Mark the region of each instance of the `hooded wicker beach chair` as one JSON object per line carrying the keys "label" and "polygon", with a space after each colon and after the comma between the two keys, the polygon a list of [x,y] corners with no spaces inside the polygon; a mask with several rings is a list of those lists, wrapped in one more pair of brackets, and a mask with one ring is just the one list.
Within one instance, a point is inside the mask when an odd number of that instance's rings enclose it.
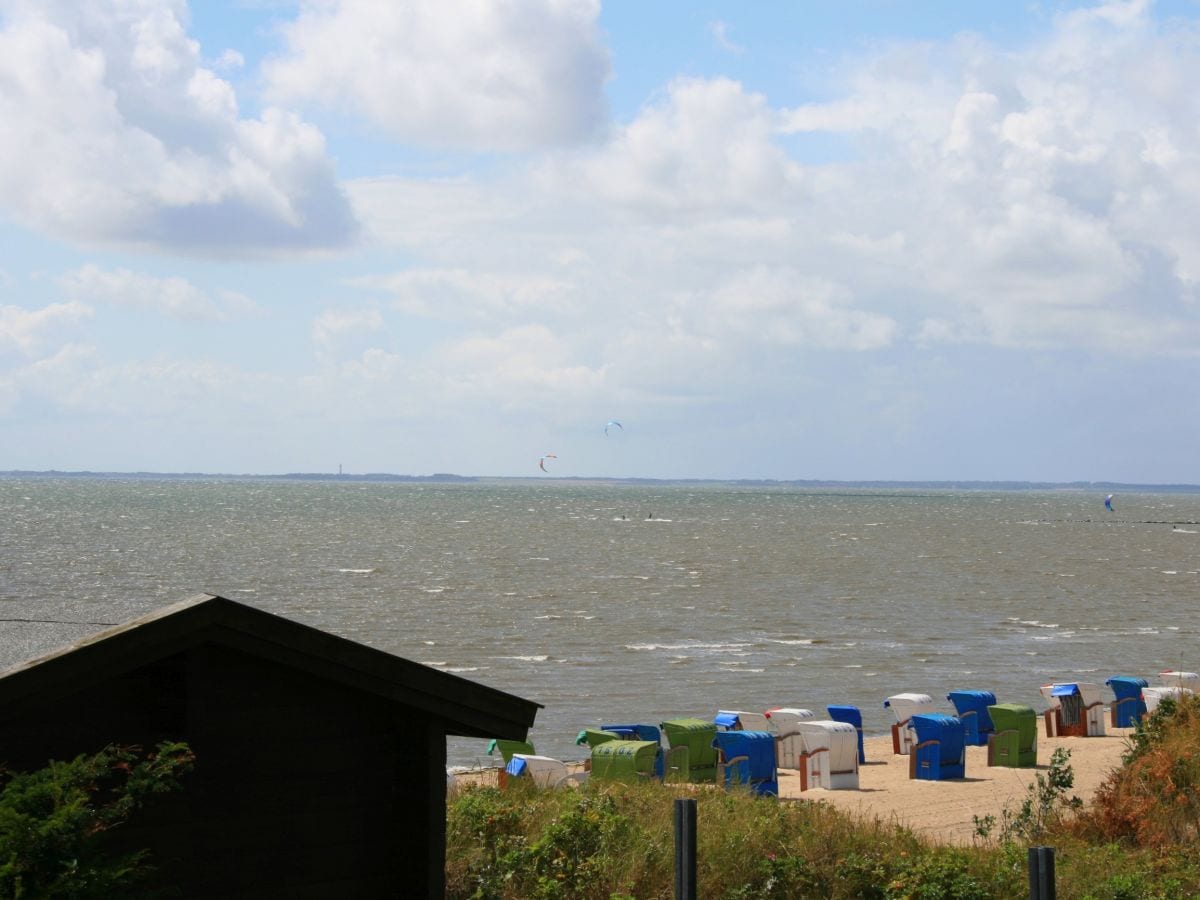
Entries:
{"label": "hooded wicker beach chair", "polygon": [[713,721],[719,730],[728,731],[732,730],[749,731],[769,731],[774,730],[767,714],[736,710],[719,710]]}
{"label": "hooded wicker beach chair", "polygon": [[1146,707],[1141,690],[1148,685],[1147,680],[1139,677],[1125,676],[1112,676],[1104,683],[1113,691],[1114,701],[1110,707],[1110,723],[1112,727],[1134,727],[1146,712]]}
{"label": "hooded wicker beach chair", "polygon": [[717,731],[713,737],[713,746],[717,753],[718,782],[727,788],[738,785],[748,786],[752,793],[775,796],[779,794],[775,750],[775,735],[767,731],[737,730]]}
{"label": "hooded wicker beach chair", "polygon": [[834,790],[859,788],[859,767],[857,729],[851,723],[828,720],[807,720],[794,724],[803,749],[787,767],[796,769],[800,775],[801,791],[816,788]]}
{"label": "hooded wicker beach chair", "polygon": [[680,748],[686,748],[686,756],[680,753],[672,754],[671,763],[672,771],[683,780],[694,782],[715,782],[717,775],[717,748],[712,744],[718,728],[714,722],[696,718],[680,718],[662,722],[660,727],[666,739],[669,751],[676,751]]}
{"label": "hooded wicker beach chair", "polygon": [[798,767],[797,760],[804,750],[803,739],[795,727],[798,722],[815,719],[815,715],[811,709],[783,707],[769,710],[764,713],[770,725],[770,729],[776,736],[776,767],[794,769]]}
{"label": "hooded wicker beach chair", "polygon": [[826,709],[831,720],[851,724],[858,730],[858,748],[859,764],[866,763],[862,715],[858,707],[851,705],[829,705]]}
{"label": "hooded wicker beach chair", "polygon": [[959,779],[965,777],[966,745],[965,740],[966,730],[962,721],[955,716],[941,713],[913,714],[907,726],[914,734],[914,743],[911,749],[909,775],[912,779],[933,780]]}
{"label": "hooded wicker beach chair", "polygon": [[913,715],[926,712],[932,712],[933,702],[931,695],[916,693],[901,693],[887,698],[883,705],[893,711],[896,721],[891,728],[894,754],[909,754],[913,741],[912,733],[907,727],[910,719]]}
{"label": "hooded wicker beach chair", "polygon": [[1085,682],[1057,682],[1041,686],[1040,691],[1051,705],[1044,714],[1047,737],[1072,736],[1078,737],[1104,736],[1105,730],[1103,702],[1099,685]]}
{"label": "hooded wicker beach chair", "polygon": [[1187,688],[1194,692],[1200,689],[1200,674],[1193,672],[1189,672],[1174,670],[1167,670],[1159,673],[1158,677],[1160,684],[1167,686],[1173,686]]}
{"label": "hooded wicker beach chair", "polygon": [[1154,712],[1162,701],[1168,698],[1176,700],[1185,695],[1192,695],[1194,691],[1186,687],[1174,685],[1160,685],[1156,686],[1148,686],[1142,689],[1142,693],[1147,715]]}
{"label": "hooded wicker beach chair", "polygon": [[577,746],[586,744],[590,749],[602,743],[612,740],[621,740],[623,736],[616,732],[604,729],[588,728],[580,731],[577,736],[575,742]]}
{"label": "hooded wicker beach chair", "polygon": [[582,773],[578,776],[572,776],[565,762],[550,757],[518,753],[514,754],[504,769],[508,777],[507,783],[512,784],[513,779],[527,778],[539,787],[555,787],[566,782],[581,780]]}
{"label": "hooded wicker beach chair", "polygon": [[989,715],[994,727],[988,739],[987,765],[1017,768],[1037,767],[1037,714],[1031,707],[1015,704],[996,704],[989,707]]}
{"label": "hooded wicker beach chair", "polygon": [[988,744],[988,736],[994,728],[987,709],[996,703],[994,692],[982,690],[960,690],[950,692],[947,696],[955,708],[957,716],[964,724],[966,744],[970,746],[982,746]]}

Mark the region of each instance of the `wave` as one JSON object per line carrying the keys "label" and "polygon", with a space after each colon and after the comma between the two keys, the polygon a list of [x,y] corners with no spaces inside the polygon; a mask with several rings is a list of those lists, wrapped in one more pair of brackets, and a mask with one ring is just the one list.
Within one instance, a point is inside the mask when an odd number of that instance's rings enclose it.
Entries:
{"label": "wave", "polygon": [[335,571],[339,573],[352,574],[372,574],[376,572],[377,568],[339,568]]}

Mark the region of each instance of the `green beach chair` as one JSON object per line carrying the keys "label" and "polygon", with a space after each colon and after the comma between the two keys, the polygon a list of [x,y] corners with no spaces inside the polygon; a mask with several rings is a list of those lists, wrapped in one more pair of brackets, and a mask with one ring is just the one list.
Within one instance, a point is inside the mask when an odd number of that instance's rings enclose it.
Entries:
{"label": "green beach chair", "polygon": [[486,753],[493,757],[498,750],[502,758],[502,766],[507,766],[515,753],[534,755],[535,751],[532,743],[527,741],[520,741],[504,739],[492,739],[487,746]]}
{"label": "green beach chair", "polygon": [[644,741],[608,740],[592,746],[590,779],[594,781],[633,783],[660,776],[660,763],[661,747],[657,742]]}
{"label": "green beach chair", "polygon": [[1037,767],[1037,714],[1031,707],[1015,704],[998,704],[987,707],[995,731],[988,736],[988,748],[987,765],[1018,768]]}
{"label": "green beach chair", "polygon": [[[687,782],[713,782],[717,779],[718,749],[712,745],[718,728],[714,722],[696,718],[681,718],[662,722],[661,727],[670,751],[668,757],[671,761],[675,777]],[[681,748],[686,748],[686,762],[677,751]]]}
{"label": "green beach chair", "polygon": [[621,736],[614,732],[601,729],[588,728],[580,731],[575,742],[577,746],[582,745],[586,743],[589,748],[594,748],[600,744],[613,740],[618,740]]}

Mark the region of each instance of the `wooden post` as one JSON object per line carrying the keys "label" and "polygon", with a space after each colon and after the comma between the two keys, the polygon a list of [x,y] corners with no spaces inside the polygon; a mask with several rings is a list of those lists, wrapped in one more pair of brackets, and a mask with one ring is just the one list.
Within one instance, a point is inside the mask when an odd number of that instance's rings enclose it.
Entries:
{"label": "wooden post", "polygon": [[1051,847],[1029,847],[1028,852],[1029,868],[1030,900],[1056,900],[1055,866],[1054,859],[1055,850]]}
{"label": "wooden post", "polygon": [[697,871],[696,858],[697,843],[696,836],[696,800],[689,798],[677,798],[674,803],[675,849],[675,900],[697,900],[696,875]]}

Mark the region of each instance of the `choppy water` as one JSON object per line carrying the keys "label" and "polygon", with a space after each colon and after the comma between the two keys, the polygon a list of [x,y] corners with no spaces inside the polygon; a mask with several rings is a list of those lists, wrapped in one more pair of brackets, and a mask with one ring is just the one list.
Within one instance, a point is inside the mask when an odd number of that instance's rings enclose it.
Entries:
{"label": "choppy water", "polygon": [[[1152,675],[1162,669],[1200,669],[1199,616],[1200,494],[1122,494],[1109,514],[1099,493],[818,491],[787,488],[494,483],[453,485],[357,483],[0,479],[0,628],[13,654],[23,618],[111,622],[202,591],[222,594],[543,703],[532,737],[540,753],[577,759],[573,738],[579,728],[614,720],[656,721],[680,715],[710,716],[717,709],[852,703],[862,707],[868,731],[883,732],[890,723],[882,699],[900,691],[926,692],[941,701],[950,689],[982,688],[1041,709],[1037,686],[1054,678],[1102,681],[1111,674]],[[451,763],[478,761],[484,741],[451,741]]]}

